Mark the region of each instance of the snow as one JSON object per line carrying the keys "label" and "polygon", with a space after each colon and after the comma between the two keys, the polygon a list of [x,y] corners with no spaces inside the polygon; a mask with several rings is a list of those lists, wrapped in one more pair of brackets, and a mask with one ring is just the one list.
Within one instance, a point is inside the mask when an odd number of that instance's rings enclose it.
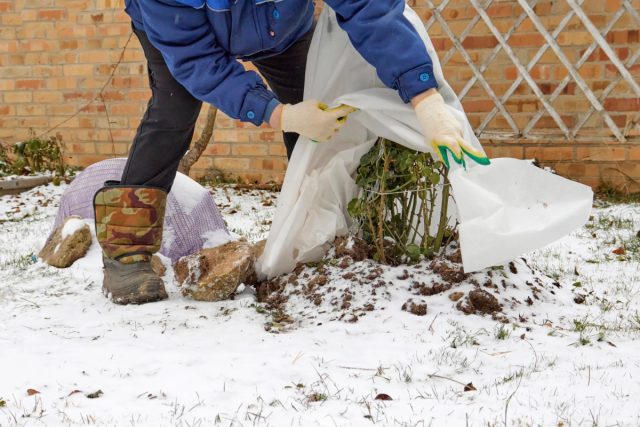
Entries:
{"label": "snow", "polygon": [[62,239],[72,236],[76,232],[84,227],[85,223],[84,219],[77,217],[69,217],[65,222],[62,229],[61,234]]}
{"label": "snow", "polygon": [[218,230],[210,232],[204,234],[203,237],[205,241],[203,248],[214,248],[225,244],[229,242],[234,239],[224,230]]}
{"label": "snow", "polygon": [[[552,295],[546,285],[542,300],[531,306],[504,309],[511,322],[505,325],[483,316],[461,314],[444,296],[422,297],[428,304],[427,316],[416,316],[399,309],[409,295],[399,267],[385,268],[381,276],[390,283],[374,310],[354,323],[333,320],[327,304],[316,308],[292,297],[286,307],[301,320],[283,334],[264,331],[271,318],[248,285],[233,300],[220,303],[195,302],[181,295],[169,269],[165,277],[170,299],[141,306],[116,306],[101,295],[101,252],[95,241],[86,257],[63,271],[45,265],[34,256],[44,242],[64,187],[43,186],[18,196],[0,196],[0,425],[197,426],[340,426],[515,425],[520,426],[639,425],[640,351],[640,248],[634,237],[640,228],[640,205],[597,205],[588,226],[525,258],[528,264],[561,284]],[[216,188],[212,190],[231,231],[254,242],[266,237],[276,197],[273,193]],[[518,260],[518,274],[505,273],[514,284],[528,280],[524,261]],[[416,266],[409,273],[431,277],[424,267]],[[354,288],[354,301],[359,300],[362,287]],[[374,400],[382,392],[394,400]],[[582,305],[572,302],[576,296],[585,296]],[[99,390],[104,393],[96,399],[86,396]],[[477,391],[463,391],[470,382]],[[624,256],[612,251],[625,246]],[[347,268],[366,268],[361,262]],[[28,388],[40,392],[29,396]]]}
{"label": "snow", "polygon": [[187,176],[179,173],[176,177],[176,181],[173,185],[181,190],[173,193],[182,208],[187,215],[200,203],[204,190],[197,182]]}

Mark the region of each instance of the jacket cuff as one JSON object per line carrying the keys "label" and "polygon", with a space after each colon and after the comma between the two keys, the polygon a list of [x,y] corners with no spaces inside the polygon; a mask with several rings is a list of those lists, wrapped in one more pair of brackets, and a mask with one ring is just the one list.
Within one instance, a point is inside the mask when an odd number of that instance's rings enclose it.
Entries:
{"label": "jacket cuff", "polygon": [[277,98],[273,98],[267,105],[264,116],[264,121],[265,123],[269,123],[274,110],[275,110],[280,103]]}
{"label": "jacket cuff", "polygon": [[[269,112],[268,107],[272,101],[276,99],[275,94],[264,87],[258,86],[247,92],[240,112],[239,119],[244,122],[250,122],[257,126],[259,126],[269,118],[273,109]],[[266,113],[270,114],[267,118]]]}
{"label": "jacket cuff", "polygon": [[420,66],[406,72],[397,78],[394,83],[394,88],[398,90],[400,96],[405,103],[410,102],[412,98],[432,88],[439,88],[433,72],[433,68],[431,64],[426,65]]}

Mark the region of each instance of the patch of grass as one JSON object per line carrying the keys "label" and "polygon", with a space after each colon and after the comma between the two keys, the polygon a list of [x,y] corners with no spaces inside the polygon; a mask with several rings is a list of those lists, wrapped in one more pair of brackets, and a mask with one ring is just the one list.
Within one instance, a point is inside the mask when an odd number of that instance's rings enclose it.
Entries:
{"label": "patch of grass", "polygon": [[585,332],[590,325],[590,323],[585,319],[580,320],[578,319],[574,319],[573,321],[574,327],[574,331],[579,332]]}
{"label": "patch of grass", "polygon": [[578,342],[579,342],[580,345],[585,346],[591,343],[590,339],[587,336],[581,335]]}
{"label": "patch of grass", "polygon": [[317,270],[325,266],[336,266],[340,263],[337,259],[333,258],[324,258],[318,261],[313,261],[305,263],[305,266],[316,269]]}
{"label": "patch of grass", "polygon": [[520,368],[520,369],[514,372],[512,372],[496,381],[495,385],[502,385],[516,380],[522,377],[524,377],[525,373],[525,372],[524,368]]}
{"label": "patch of grass", "polygon": [[510,331],[503,325],[501,325],[498,329],[496,333],[496,338],[499,340],[503,340],[507,339],[510,335]]}
{"label": "patch of grass", "polygon": [[328,396],[326,394],[318,392],[313,392],[315,393],[312,393],[307,397],[309,402],[322,402],[327,400]]}
{"label": "patch of grass", "polygon": [[588,231],[611,231],[612,229],[627,230],[633,230],[635,225],[633,219],[627,218],[622,218],[614,216],[604,215],[591,216],[585,227]]}
{"label": "patch of grass", "polygon": [[488,335],[488,331],[480,331],[470,332],[453,320],[448,322],[455,328],[447,332],[446,340],[451,348],[455,349],[467,346],[474,346],[481,345],[477,338],[483,332]]}
{"label": "patch of grass", "polygon": [[33,253],[29,253],[12,259],[6,262],[0,263],[0,270],[3,270],[11,268],[18,270],[26,270],[30,265],[34,264],[37,260],[37,256]]}
{"label": "patch of grass", "polygon": [[197,180],[201,185],[215,187],[221,184],[234,184],[239,182],[238,178],[226,173],[220,169],[213,167],[209,167],[202,176],[197,179]]}
{"label": "patch of grass", "polygon": [[624,242],[623,241],[622,247],[624,248],[626,257],[628,259],[640,260],[640,230],[637,235],[633,236]]}
{"label": "patch of grass", "polygon": [[271,312],[261,305],[256,304],[252,304],[248,307],[254,308],[257,313],[260,314],[266,315],[271,314],[269,313]]}
{"label": "patch of grass", "polygon": [[629,321],[632,329],[634,329],[638,331],[640,331],[640,313],[636,312],[629,317]]}
{"label": "patch of grass", "polygon": [[604,202],[614,204],[640,203],[640,192],[633,193],[625,192],[615,187],[608,183],[602,183],[598,188],[595,193],[597,199]]}

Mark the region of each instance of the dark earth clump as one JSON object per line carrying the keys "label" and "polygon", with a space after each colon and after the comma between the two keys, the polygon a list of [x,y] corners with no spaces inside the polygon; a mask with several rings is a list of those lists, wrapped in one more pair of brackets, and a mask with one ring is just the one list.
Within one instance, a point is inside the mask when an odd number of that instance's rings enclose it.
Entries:
{"label": "dark earth clump", "polygon": [[481,289],[475,289],[469,293],[465,301],[467,303],[463,305],[463,301],[459,301],[456,307],[466,314],[475,314],[479,313],[486,314],[490,314],[502,311],[502,306],[497,299],[497,298],[486,291]]}
{"label": "dark earth clump", "polygon": [[418,303],[414,302],[411,298],[403,304],[401,309],[415,315],[420,316],[425,316],[427,313],[427,305],[423,300]]}
{"label": "dark earth clump", "polygon": [[414,282],[411,288],[411,290],[414,295],[429,296],[436,295],[447,291],[452,288],[453,284],[445,284],[437,282],[430,285],[423,283]]}
{"label": "dark earth clump", "polygon": [[365,241],[357,237],[351,236],[341,236],[336,238],[334,244],[336,257],[340,258],[348,256],[355,262],[361,261],[370,258],[371,248]]}
{"label": "dark earth clump", "polygon": [[446,259],[453,263],[460,264],[462,263],[462,258],[461,251],[458,249],[447,255],[446,254]]}
{"label": "dark earth clump", "polygon": [[457,284],[462,282],[466,280],[469,276],[468,274],[465,274],[461,265],[452,266],[443,261],[435,260],[431,262],[430,269],[435,273],[441,276],[444,281],[451,284]]}
{"label": "dark earth clump", "polygon": [[509,263],[509,268],[510,272],[514,274],[518,274],[518,271],[513,261]]}

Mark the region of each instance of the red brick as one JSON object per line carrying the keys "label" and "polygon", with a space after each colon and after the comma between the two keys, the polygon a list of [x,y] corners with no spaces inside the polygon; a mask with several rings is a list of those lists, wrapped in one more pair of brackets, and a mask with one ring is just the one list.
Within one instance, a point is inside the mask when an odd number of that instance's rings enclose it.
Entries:
{"label": "red brick", "polygon": [[470,36],[465,39],[462,44],[465,49],[474,49],[491,48],[495,47],[498,43],[497,39],[492,35],[488,35],[486,36]]}
{"label": "red brick", "polygon": [[560,161],[573,160],[573,147],[527,147],[525,150],[525,158],[534,158],[544,162],[545,161]]}
{"label": "red brick", "polygon": [[628,160],[635,161],[640,161],[640,147],[631,147],[633,148],[629,148],[628,155]]}
{"label": "red brick", "polygon": [[57,9],[55,10],[39,10],[37,14],[37,19],[40,20],[62,20],[66,18],[66,11],[63,9]]}
{"label": "red brick", "polygon": [[623,111],[636,112],[640,111],[640,98],[611,98],[606,100],[604,106],[606,110],[611,111]]}
{"label": "red brick", "polygon": [[232,154],[235,156],[249,157],[250,156],[266,156],[268,152],[268,148],[266,144],[237,144],[232,147]]}
{"label": "red brick", "polygon": [[35,90],[43,88],[45,85],[45,81],[41,79],[37,80],[17,80],[15,84],[16,89],[28,89]]}
{"label": "red brick", "polygon": [[607,146],[609,147],[578,147],[576,150],[576,160],[581,161],[620,161],[625,160],[626,154],[626,149],[622,147]]}
{"label": "red brick", "polygon": [[213,143],[208,145],[203,154],[203,155],[208,156],[227,156],[231,154],[231,146],[228,144]]}

